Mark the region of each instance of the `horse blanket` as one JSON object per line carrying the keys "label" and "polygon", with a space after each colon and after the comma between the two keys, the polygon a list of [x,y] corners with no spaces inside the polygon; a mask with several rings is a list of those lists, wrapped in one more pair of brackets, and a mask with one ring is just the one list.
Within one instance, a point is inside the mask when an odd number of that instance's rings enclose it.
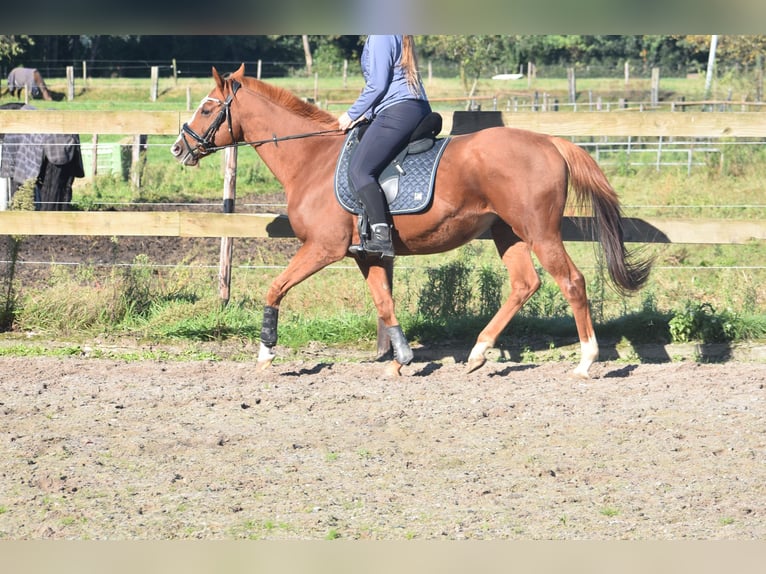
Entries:
{"label": "horse blanket", "polygon": [[12,96],[16,96],[21,93],[22,88],[27,88],[31,97],[36,98],[42,97],[46,100],[51,100],[52,98],[42,77],[38,70],[33,68],[17,67],[10,71],[8,78],[8,89]]}

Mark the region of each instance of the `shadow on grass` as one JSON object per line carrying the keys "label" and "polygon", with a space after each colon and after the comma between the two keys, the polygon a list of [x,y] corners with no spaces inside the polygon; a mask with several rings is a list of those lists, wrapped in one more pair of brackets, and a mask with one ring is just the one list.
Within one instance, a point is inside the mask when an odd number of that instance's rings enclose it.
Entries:
{"label": "shadow on grass", "polygon": [[[606,361],[633,359],[641,363],[664,363],[674,361],[665,347],[672,341],[669,324],[673,314],[654,311],[644,311],[625,315],[616,319],[595,325],[600,349],[599,360]],[[564,348],[575,347],[570,352],[579,352],[579,342],[573,317],[556,317],[548,318],[517,316],[500,336],[495,346],[501,352],[501,359],[517,363],[528,362],[530,358],[543,353],[563,355]],[[411,339],[419,341],[425,347],[415,353],[436,360],[451,358],[460,362],[465,362],[478,334],[488,320],[473,318],[453,319],[449,324],[442,321],[413,320],[408,327],[407,334]],[[732,358],[733,350],[730,343],[704,341],[695,345],[693,352],[696,360],[707,362],[726,362]],[[615,377],[622,376],[616,371]]]}

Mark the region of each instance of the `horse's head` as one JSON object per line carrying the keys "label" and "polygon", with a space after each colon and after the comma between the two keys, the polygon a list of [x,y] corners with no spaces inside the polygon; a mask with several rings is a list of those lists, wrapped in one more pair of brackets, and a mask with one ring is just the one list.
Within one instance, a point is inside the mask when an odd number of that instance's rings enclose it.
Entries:
{"label": "horse's head", "polygon": [[[191,166],[196,165],[201,158],[222,148],[237,143],[236,135],[239,131],[238,127],[233,120],[231,110],[232,103],[241,83],[237,78],[241,78],[244,73],[244,63],[237,71],[224,79],[213,66],[212,71],[216,86],[202,101],[189,121],[183,124],[182,130],[177,139],[171,147],[171,152],[176,159],[183,164]],[[221,129],[225,123],[227,129]]]}

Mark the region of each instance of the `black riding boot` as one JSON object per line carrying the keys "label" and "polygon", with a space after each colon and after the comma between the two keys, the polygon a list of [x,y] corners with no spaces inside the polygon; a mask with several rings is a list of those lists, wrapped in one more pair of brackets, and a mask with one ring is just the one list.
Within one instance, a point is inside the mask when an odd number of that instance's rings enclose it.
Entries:
{"label": "black riding boot", "polygon": [[392,242],[391,233],[391,227],[386,223],[374,224],[371,227],[371,234],[370,238],[364,245],[365,254],[370,257],[379,257],[382,259],[393,259],[395,254]]}
{"label": "black riding boot", "polygon": [[391,237],[391,228],[387,223],[373,224],[371,228],[370,238],[366,240],[362,238],[361,243],[349,246],[349,252],[358,256],[385,259],[393,259],[395,255]]}
{"label": "black riding boot", "polygon": [[369,239],[361,238],[360,244],[350,246],[349,251],[356,255],[385,259],[391,259],[395,256],[391,236],[391,227],[386,221],[386,205],[383,193],[378,184],[368,184],[358,190],[357,194],[366,211],[371,230]]}

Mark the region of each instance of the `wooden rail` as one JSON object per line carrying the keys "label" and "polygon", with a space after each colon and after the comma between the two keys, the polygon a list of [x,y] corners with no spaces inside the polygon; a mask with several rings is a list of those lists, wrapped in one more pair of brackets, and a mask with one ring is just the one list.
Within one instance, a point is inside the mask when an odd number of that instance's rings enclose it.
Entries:
{"label": "wooden rail", "polygon": [[[503,123],[508,126],[563,136],[664,136],[687,137],[766,137],[766,114],[754,112],[649,112],[613,111],[609,112],[502,112]],[[0,110],[0,133],[45,133],[177,135],[183,124],[192,114],[185,111],[46,111]],[[444,113],[443,135],[450,132],[452,125],[452,113]]]}
{"label": "wooden rail", "polygon": [[[292,232],[286,217],[270,215],[164,212],[0,212],[0,234],[31,235],[138,235],[200,237],[292,237]],[[740,137],[766,137],[766,114],[737,112],[610,112],[503,112],[504,125],[564,136],[619,136]],[[0,133],[75,133],[177,135],[189,114],[185,111],[47,111],[0,110]],[[627,219],[626,224],[626,240],[633,242],[716,243],[742,243],[752,239],[765,239],[766,220],[723,221],[719,220],[657,218],[653,219]],[[571,218],[567,218],[563,230],[566,241],[589,240]],[[451,114],[445,114],[444,134],[451,130]]]}
{"label": "wooden rail", "polygon": [[[271,214],[215,213],[197,212],[146,212],[6,211],[0,213],[0,234],[7,235],[159,236],[191,237],[270,238],[290,238],[294,235],[287,216]],[[753,240],[766,240],[766,220],[732,220],[653,218],[625,218],[624,225],[626,242],[647,243],[742,244]],[[592,241],[589,218],[565,217],[562,231],[565,241]]]}
{"label": "wooden rail", "polygon": [[56,133],[134,135],[138,134],[149,135],[177,135],[180,131],[182,124],[189,119],[192,113],[175,111],[124,111],[22,110],[0,110],[0,133]]}

